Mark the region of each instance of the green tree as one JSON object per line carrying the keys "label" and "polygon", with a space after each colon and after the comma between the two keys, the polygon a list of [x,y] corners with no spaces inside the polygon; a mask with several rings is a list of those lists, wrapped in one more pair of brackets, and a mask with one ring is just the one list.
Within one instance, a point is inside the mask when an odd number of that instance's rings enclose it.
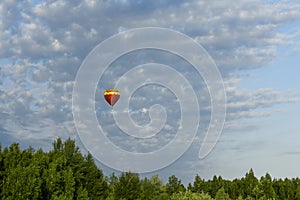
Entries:
{"label": "green tree", "polygon": [[296,200],[300,200],[300,185],[298,185],[296,191],[295,198]]}
{"label": "green tree", "polygon": [[32,164],[26,167],[22,167],[21,165],[16,166],[15,168],[11,168],[7,170],[7,175],[4,180],[2,185],[3,189],[2,195],[1,195],[3,199],[21,200],[26,199],[37,199],[40,197],[41,191],[41,181],[39,172],[39,168],[36,164]]}
{"label": "green tree", "polygon": [[166,191],[169,195],[173,195],[171,194],[181,192],[185,191],[185,187],[184,186],[181,182],[181,180],[180,180],[174,175],[173,175],[169,177],[168,182],[166,185]]}
{"label": "green tree", "polygon": [[109,194],[107,198],[108,199],[114,199],[114,192],[116,187],[115,187],[119,180],[118,181],[118,176],[116,176],[114,172],[109,176],[108,180],[109,190]]}
{"label": "green tree", "polygon": [[21,151],[18,143],[12,143],[9,148],[5,148],[4,151],[3,158],[4,166],[5,170],[7,170],[11,168],[16,168],[19,163],[21,160]]}
{"label": "green tree", "polygon": [[49,163],[49,165],[48,169],[45,169],[43,174],[44,186],[45,184],[44,191],[44,199],[52,199],[59,196],[64,193],[64,182],[63,171],[66,166],[66,161],[65,157],[62,155],[59,157],[57,157]]}
{"label": "green tree", "polygon": [[261,188],[262,188],[261,184],[259,182],[253,189],[252,193],[254,197],[255,200],[256,198],[256,200],[263,196],[263,192]]}
{"label": "green tree", "polygon": [[212,200],[212,197],[211,199],[210,195],[202,193],[196,193],[189,190],[188,190],[184,192],[181,191],[177,193],[173,193],[171,197],[169,198],[172,200]]}
{"label": "green tree", "polygon": [[88,192],[85,188],[84,189],[81,185],[78,189],[76,197],[77,200],[89,200],[88,193]]}
{"label": "green tree", "polygon": [[64,195],[65,195],[67,199],[73,199],[75,190],[75,181],[71,167],[68,166],[67,169],[64,170],[62,174],[63,181],[64,185]]}
{"label": "green tree", "polygon": [[229,192],[228,193],[231,199],[238,199],[239,195],[240,195],[239,193],[239,189],[237,184],[237,180],[236,179],[232,181],[231,181],[229,186],[229,190],[228,188]]}
{"label": "green tree", "polygon": [[272,199],[276,197],[276,194],[274,189],[272,185],[273,185],[271,176],[269,175],[271,174],[265,173],[267,174],[263,177],[261,177],[260,181],[261,185],[264,195],[267,199]]}
{"label": "green tree", "polygon": [[[61,139],[59,138],[55,144],[54,149],[56,145],[57,152],[58,151],[64,155],[66,159],[66,165],[70,167],[72,171],[74,178],[75,183],[74,186],[75,190],[77,190],[82,186],[82,182],[85,182],[86,177],[85,176],[84,158],[76,145],[74,140],[68,139],[62,144],[62,141],[58,141]],[[77,194],[78,193],[75,193],[75,199]]]}
{"label": "green tree", "polygon": [[215,199],[216,200],[230,200],[230,197],[229,196],[225,191],[223,187],[219,189],[216,194]]}
{"label": "green tree", "polygon": [[165,188],[163,185],[162,181],[159,179],[158,174],[154,175],[150,178],[151,179],[146,178],[141,181],[141,185],[142,189],[141,196],[140,198],[144,200],[157,199],[162,195],[160,194],[166,193]]}
{"label": "green tree", "polygon": [[81,180],[83,187],[87,189],[89,196],[90,199],[93,200],[105,199],[109,194],[109,189],[108,185],[107,180],[102,171],[96,165],[93,159],[91,154],[89,153],[85,158],[83,165],[82,163],[82,168],[80,172],[81,172],[83,177]]}
{"label": "green tree", "polygon": [[240,189],[240,190],[244,198],[249,197],[247,196],[254,197],[255,197],[255,194],[253,194],[254,191],[258,192],[255,190],[254,190],[258,184],[258,179],[256,178],[252,169],[250,169],[248,173],[246,173],[245,177],[241,179],[240,184],[241,182]]}
{"label": "green tree", "polygon": [[293,184],[292,181],[286,178],[285,178],[284,182],[285,194],[285,199],[290,200],[294,199],[295,198],[294,196],[295,192],[293,188]]}
{"label": "green tree", "polygon": [[64,142],[59,138],[53,142],[53,150],[44,153],[42,149],[35,150],[31,147],[22,151],[17,143],[14,143],[10,146],[2,149],[0,144],[0,199],[16,200],[21,199],[25,199],[52,200],[57,199],[62,200],[97,199],[115,200],[113,199],[124,200],[138,199],[149,200],[188,199],[188,200],[207,199],[226,199],[267,200],[271,199],[300,200],[300,178],[272,179],[268,173],[258,181],[254,174],[252,169],[241,179],[225,180],[220,176],[214,176],[212,180],[205,181],[197,175],[193,183],[188,185],[188,190],[186,190],[180,180],[174,175],[170,176],[167,183],[163,184],[157,174],[151,177],[140,180],[138,174],[129,172],[125,172],[118,176],[113,173],[108,179],[96,165],[91,154],[83,156],[73,140],[69,139]]}
{"label": "green tree", "polygon": [[63,143],[61,138],[59,138],[53,142],[53,150],[51,150],[55,153],[62,152],[63,148]]}
{"label": "green tree", "polygon": [[192,192],[196,192],[200,193],[208,190],[205,190],[205,180],[203,179],[197,174],[195,177],[195,179],[192,186],[190,185],[188,189],[192,191]]}
{"label": "green tree", "polygon": [[138,174],[130,172],[126,172],[121,174],[117,183],[115,183],[114,193],[114,197],[115,199],[119,199],[124,198],[128,200],[138,199],[140,197],[141,191],[141,182],[140,182]]}

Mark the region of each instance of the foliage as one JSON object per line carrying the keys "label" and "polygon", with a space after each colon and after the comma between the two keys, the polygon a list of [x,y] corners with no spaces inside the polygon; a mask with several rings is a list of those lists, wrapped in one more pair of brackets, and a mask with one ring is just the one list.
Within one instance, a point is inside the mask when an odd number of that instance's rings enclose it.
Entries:
{"label": "foliage", "polygon": [[275,199],[300,200],[300,178],[284,179],[273,179],[269,173],[259,179],[256,178],[251,168],[241,179],[225,180],[220,176],[214,176],[212,180],[204,180],[198,175],[196,175],[193,183],[188,184],[187,189],[175,175],[170,176],[167,183],[165,185],[157,174],[149,178],[140,179],[138,174],[131,172],[123,172],[118,176],[113,173],[108,178],[103,174],[102,170],[97,167],[93,159],[91,154],[82,155],[76,145],[74,140],[69,139],[64,142],[59,138],[53,142],[53,148],[50,152],[45,152],[41,149],[35,150],[31,147],[22,151],[16,142],[9,147],[2,149],[0,144],[0,199],[23,200],[23,199],[50,200],[60,199],[71,200],[87,200],[102,199],[113,200],[117,199],[130,200],[136,199],[141,200],[227,200],[240,200],[245,199],[250,200],[254,199],[259,200]]}
{"label": "foliage", "polygon": [[177,193],[185,191],[184,185],[180,182],[182,181],[180,180],[174,175],[173,175],[169,177],[169,180],[167,184],[166,185],[166,190],[169,195],[172,195],[173,193]]}
{"label": "foliage", "polygon": [[170,199],[173,200],[212,200],[211,196],[209,194],[199,193],[192,192],[188,190],[184,192],[181,191],[177,193],[173,193]]}

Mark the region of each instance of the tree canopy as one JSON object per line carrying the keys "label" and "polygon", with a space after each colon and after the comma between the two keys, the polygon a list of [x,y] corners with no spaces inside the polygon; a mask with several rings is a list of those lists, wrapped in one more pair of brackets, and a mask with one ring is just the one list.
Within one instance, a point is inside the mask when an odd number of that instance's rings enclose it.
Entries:
{"label": "tree canopy", "polygon": [[205,180],[198,175],[196,175],[193,183],[189,183],[187,188],[182,183],[175,175],[170,176],[167,183],[164,184],[157,174],[149,178],[140,178],[139,174],[131,172],[124,172],[117,176],[114,173],[109,176],[105,176],[102,170],[96,166],[91,154],[82,155],[74,140],[69,139],[63,142],[59,137],[53,144],[53,149],[46,153],[41,149],[36,150],[30,147],[24,150],[20,149],[19,144],[14,143],[2,150],[0,145],[0,199],[22,200],[26,199],[35,200],[78,200],[99,200],[103,199],[112,200],[116,199],[129,200],[137,199],[144,200],[214,200],[258,199],[261,200],[273,199],[300,200],[300,178],[273,179],[268,173],[259,179],[255,177],[253,170],[251,168],[241,179],[225,180],[220,176],[214,176],[212,180]]}

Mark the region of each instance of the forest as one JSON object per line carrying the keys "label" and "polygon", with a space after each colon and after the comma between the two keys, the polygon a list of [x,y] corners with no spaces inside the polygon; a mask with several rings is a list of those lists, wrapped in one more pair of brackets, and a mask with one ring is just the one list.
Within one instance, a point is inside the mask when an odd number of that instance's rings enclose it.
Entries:
{"label": "forest", "polygon": [[131,172],[124,172],[117,176],[113,172],[110,176],[105,176],[102,170],[98,168],[93,159],[91,154],[83,155],[72,139],[64,141],[59,138],[53,142],[53,148],[49,151],[45,152],[41,149],[36,150],[31,147],[21,151],[19,144],[15,143],[3,149],[0,146],[0,199],[23,200],[33,200],[37,199],[42,200],[89,200],[102,200],[100,199],[112,200],[116,199],[129,200],[137,199],[142,200],[211,200],[248,199],[246,200],[258,199],[262,200],[269,199],[291,200],[300,199],[300,178],[282,179],[272,178],[268,173],[260,178],[256,178],[252,169],[247,172],[244,177],[231,180],[226,180],[219,176],[215,176],[210,180],[205,180],[198,175],[195,176],[194,181],[185,187],[180,180],[174,175],[170,176],[165,184],[157,174],[149,178],[140,178],[139,174]]}

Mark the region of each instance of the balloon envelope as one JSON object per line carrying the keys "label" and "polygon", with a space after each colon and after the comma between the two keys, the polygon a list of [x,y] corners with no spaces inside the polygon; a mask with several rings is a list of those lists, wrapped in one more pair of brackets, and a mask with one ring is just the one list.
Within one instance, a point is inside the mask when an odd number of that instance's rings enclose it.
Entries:
{"label": "balloon envelope", "polygon": [[111,88],[107,90],[104,93],[104,97],[107,102],[112,106],[117,102],[120,97],[120,92],[117,90],[113,88]]}

